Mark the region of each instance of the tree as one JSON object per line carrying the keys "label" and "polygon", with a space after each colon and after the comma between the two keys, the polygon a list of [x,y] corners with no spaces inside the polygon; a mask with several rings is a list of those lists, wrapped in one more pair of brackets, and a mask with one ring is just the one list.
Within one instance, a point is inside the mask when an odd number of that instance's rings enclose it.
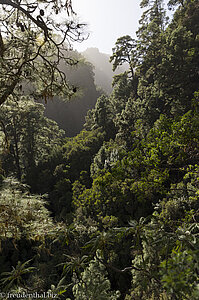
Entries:
{"label": "tree", "polygon": [[164,104],[164,99],[161,92],[161,88],[158,80],[159,76],[159,69],[160,69],[163,57],[164,41],[164,35],[165,27],[167,20],[165,17],[165,11],[163,8],[163,0],[149,0],[147,1],[142,1],[140,5],[142,8],[146,8],[139,22],[141,26],[136,33],[138,38],[137,43],[136,51],[137,57],[137,64],[136,69],[139,80],[138,87],[138,95],[143,105],[147,107],[146,114],[143,115],[143,119],[147,120],[150,125],[159,117],[160,112],[163,112]]}
{"label": "tree", "polygon": [[1,129],[7,142],[7,145],[1,155],[3,163],[3,166],[7,175],[14,171],[20,181],[23,174],[27,178],[29,183],[34,182],[36,166],[42,161],[44,162],[47,158],[61,143],[61,139],[64,135],[64,131],[59,129],[56,122],[44,117],[44,106],[35,102],[34,100],[25,96],[23,96],[16,99],[14,97],[2,105],[0,115],[2,122]]}
{"label": "tree", "polygon": [[168,6],[170,10],[171,9],[175,6],[180,5],[184,6],[184,0],[171,0],[168,2]]}
{"label": "tree", "polygon": [[62,1],[44,1],[30,1],[24,0],[20,1],[10,0],[1,0],[0,5],[2,9],[0,16],[1,25],[0,36],[0,65],[1,69],[0,82],[0,105],[5,102],[8,97],[15,92],[21,93],[24,84],[29,84],[32,88],[33,82],[39,81],[38,92],[40,96],[46,99],[60,93],[64,90],[66,95],[71,96],[74,92],[69,86],[65,75],[59,67],[60,61],[70,65],[78,62],[66,56],[67,50],[71,48],[71,42],[84,39],[80,37],[83,24],[78,23],[69,19],[61,23],[59,21],[59,16],[63,11],[67,11],[68,17],[75,15],[72,6],[72,0]]}
{"label": "tree", "polygon": [[135,64],[134,61],[134,53],[136,45],[135,40],[133,39],[128,35],[121,37],[116,41],[115,47],[111,50],[113,50],[113,53],[111,57],[110,58],[110,62],[114,61],[113,62],[113,70],[114,72],[117,68],[125,63],[127,63],[129,66],[131,74],[130,76],[133,80],[134,76],[134,71],[133,69]]}
{"label": "tree", "polygon": [[108,141],[110,142],[104,142],[103,144],[93,159],[93,161],[90,167],[92,178],[96,177],[98,173],[99,172],[104,169],[105,169],[109,170],[119,159],[122,155],[122,151],[124,151],[124,145],[113,141],[113,140]]}
{"label": "tree", "polygon": [[88,111],[88,114],[86,118],[85,128],[88,130],[98,129],[100,128],[105,134],[105,138],[106,140],[112,138],[114,138],[116,132],[113,120],[114,116],[112,108],[112,104],[109,97],[103,95],[98,98],[94,109]]}
{"label": "tree", "polygon": [[161,52],[163,39],[162,38],[162,34],[165,29],[165,25],[167,24],[167,20],[165,16],[165,11],[163,8],[163,0],[144,0],[140,4],[141,8],[146,8],[139,22],[141,25],[136,33],[138,38],[136,47],[137,61],[140,68],[141,73],[146,72],[148,68],[153,67],[156,72],[157,65],[161,62]]}
{"label": "tree", "polygon": [[[172,115],[181,114],[186,112],[192,108],[192,101],[194,92],[198,90],[199,70],[199,43],[197,38],[198,30],[198,24],[196,15],[198,15],[198,1],[185,1],[183,7],[178,8],[175,13],[172,21],[165,32],[165,54],[159,74],[159,84],[165,99],[165,113]],[[170,73],[170,77],[166,75]]]}
{"label": "tree", "polygon": [[126,92],[126,97],[122,94],[126,91],[122,89],[124,84],[130,94],[131,92],[135,97],[137,94],[137,77],[134,69],[136,65],[136,41],[133,39],[128,35],[125,36],[121,37],[116,41],[115,47],[111,50],[113,50],[113,53],[111,57],[110,55],[110,62],[114,61],[113,62],[113,71],[114,71],[120,66],[124,64],[128,64],[129,68],[129,70],[124,72],[124,73],[117,75],[114,76],[112,85],[115,87],[114,92],[116,95],[119,94],[119,97],[124,96],[124,98],[128,97],[128,92]]}
{"label": "tree", "polygon": [[150,126],[158,119],[161,113],[167,114],[169,116],[179,115],[184,113],[191,109],[191,104],[194,91],[198,89],[198,42],[196,37],[198,30],[195,11],[197,11],[197,1],[188,1],[184,2],[184,6],[177,9],[174,15],[172,22],[166,27],[167,21],[163,7],[163,0],[141,1],[141,6],[147,8],[140,21],[141,26],[138,31],[137,54],[138,63],[136,68],[139,77],[138,90],[138,94],[146,108],[146,112],[142,118],[146,120]]}
{"label": "tree", "polygon": [[97,255],[90,263],[88,267],[81,273],[81,277],[78,281],[77,279],[73,288],[73,294],[76,300],[81,300],[79,299],[86,300],[90,299],[103,300],[114,300],[118,299],[120,295],[119,291],[115,292],[111,291],[111,287],[109,279],[107,277],[107,273],[105,268],[102,263],[98,260]]}

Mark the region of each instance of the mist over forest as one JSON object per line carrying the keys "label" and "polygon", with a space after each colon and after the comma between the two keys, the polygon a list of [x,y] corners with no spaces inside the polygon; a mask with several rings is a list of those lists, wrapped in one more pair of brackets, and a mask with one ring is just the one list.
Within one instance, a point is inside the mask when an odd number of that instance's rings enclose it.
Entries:
{"label": "mist over forest", "polygon": [[[169,0],[166,8],[163,0],[139,0],[142,13],[135,39],[128,34],[118,37],[110,55],[102,53],[95,47],[89,48],[82,53],[72,50],[75,42],[83,42],[86,38],[85,24],[79,20],[73,9],[73,1],[34,0],[30,1],[0,0],[0,204],[0,296],[3,300],[12,299],[111,300],[199,300],[199,96],[199,0]],[[172,12],[168,18],[168,9]]]}
{"label": "mist over forest", "polygon": [[102,93],[110,95],[112,91],[112,86],[113,76],[127,70],[127,66],[120,67],[116,72],[113,72],[112,65],[109,61],[111,55],[100,53],[97,48],[88,48],[85,52],[81,53],[73,52],[71,55],[77,56],[84,61],[77,66],[72,67],[65,70],[70,84],[78,87],[77,95],[71,101],[65,102],[56,97],[51,101],[48,101],[45,105],[45,115],[58,123],[59,127],[65,130],[67,136],[71,137],[77,135],[83,128],[86,115],[89,110],[94,108],[98,98]]}

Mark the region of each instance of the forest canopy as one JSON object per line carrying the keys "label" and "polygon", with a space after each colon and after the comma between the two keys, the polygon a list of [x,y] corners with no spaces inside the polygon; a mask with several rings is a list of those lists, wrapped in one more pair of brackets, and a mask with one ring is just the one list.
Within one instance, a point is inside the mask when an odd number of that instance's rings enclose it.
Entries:
{"label": "forest canopy", "polygon": [[[169,1],[169,8],[173,9],[173,17],[168,21],[163,0],[140,0],[143,11],[135,40],[127,34],[117,39],[110,58],[114,70],[125,63],[129,67],[113,78],[113,91],[109,96],[100,91],[94,107],[90,109],[89,103],[93,103],[97,93],[92,76],[92,66],[83,62],[80,69],[81,77],[88,71],[89,75],[88,89],[92,90],[87,99],[88,108],[83,131],[70,138],[58,125],[44,115],[45,107],[39,100],[61,95],[67,99],[77,92],[75,84],[71,86],[66,81],[64,68],[59,69],[62,63],[76,64],[80,57],[70,58],[70,42],[81,38],[82,25],[72,21],[73,10],[71,1],[34,1],[30,4],[25,1],[0,1],[3,10],[0,16],[2,24],[0,38],[0,62],[2,70],[0,77],[0,224],[0,289],[7,300],[10,293],[40,293],[48,293],[49,299],[82,300],[90,299],[123,300],[178,300],[199,299],[199,148],[199,0]],[[58,24],[56,18],[51,20],[51,13],[57,15],[66,9],[68,23]]]}

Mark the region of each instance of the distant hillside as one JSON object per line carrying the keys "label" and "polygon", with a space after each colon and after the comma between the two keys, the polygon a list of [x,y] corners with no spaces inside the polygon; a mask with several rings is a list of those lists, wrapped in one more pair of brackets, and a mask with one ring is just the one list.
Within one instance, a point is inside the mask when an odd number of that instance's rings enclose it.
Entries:
{"label": "distant hillside", "polygon": [[119,68],[116,72],[112,72],[112,65],[109,61],[110,56],[107,54],[101,53],[98,48],[87,48],[82,54],[86,59],[89,62],[93,64],[94,68],[95,77],[95,81],[96,85],[100,87],[109,95],[112,91],[112,80],[113,76],[120,73],[125,71],[127,69],[124,67]]}
{"label": "distant hillside", "polygon": [[109,61],[109,55],[107,54],[100,53],[97,48],[90,48],[81,54],[77,52],[71,52],[70,55],[76,58],[81,60],[82,56],[85,57],[86,61],[82,62],[75,67],[68,67],[67,69],[63,70],[67,76],[70,84],[76,86],[77,90],[76,97],[72,100],[68,102],[64,102],[57,97],[52,101],[48,101],[45,105],[46,108],[45,113],[46,116],[56,121],[60,127],[65,130],[67,136],[74,136],[80,132],[83,128],[83,124],[85,123],[85,117],[89,109],[94,108],[96,102],[101,93],[102,92],[96,88],[100,87],[105,93],[110,94],[112,90],[112,79],[114,75],[122,72],[126,69],[121,68],[116,72],[112,72],[112,65]]}
{"label": "distant hillside", "polygon": [[[83,129],[83,125],[85,122],[85,117],[89,109],[95,108],[94,107],[98,97],[100,96],[100,92],[96,88],[94,81],[94,76],[93,67],[91,63],[86,62],[82,62],[77,66],[69,67],[63,70],[68,78],[70,84],[77,88],[76,96],[72,100],[67,102],[67,98],[65,102],[57,97],[50,101],[44,104],[46,108],[45,111],[45,115],[49,118],[54,120],[58,123],[59,127],[65,130],[67,136],[71,137],[76,135]],[[71,52],[71,56],[81,59],[82,56],[76,52]]]}

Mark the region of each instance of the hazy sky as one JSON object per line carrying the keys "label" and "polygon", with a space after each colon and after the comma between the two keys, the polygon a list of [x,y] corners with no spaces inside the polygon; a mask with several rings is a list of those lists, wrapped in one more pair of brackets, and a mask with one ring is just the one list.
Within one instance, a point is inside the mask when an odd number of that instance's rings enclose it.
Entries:
{"label": "hazy sky", "polygon": [[81,52],[82,51],[89,47],[95,47],[99,48],[100,52],[111,54],[117,38],[127,34],[135,38],[136,37],[135,33],[138,28],[138,22],[142,13],[142,11],[139,6],[140,0],[72,0],[74,10],[77,14],[80,20],[88,24],[87,30],[90,34],[89,38],[85,41],[80,44],[75,42],[74,48]]}

